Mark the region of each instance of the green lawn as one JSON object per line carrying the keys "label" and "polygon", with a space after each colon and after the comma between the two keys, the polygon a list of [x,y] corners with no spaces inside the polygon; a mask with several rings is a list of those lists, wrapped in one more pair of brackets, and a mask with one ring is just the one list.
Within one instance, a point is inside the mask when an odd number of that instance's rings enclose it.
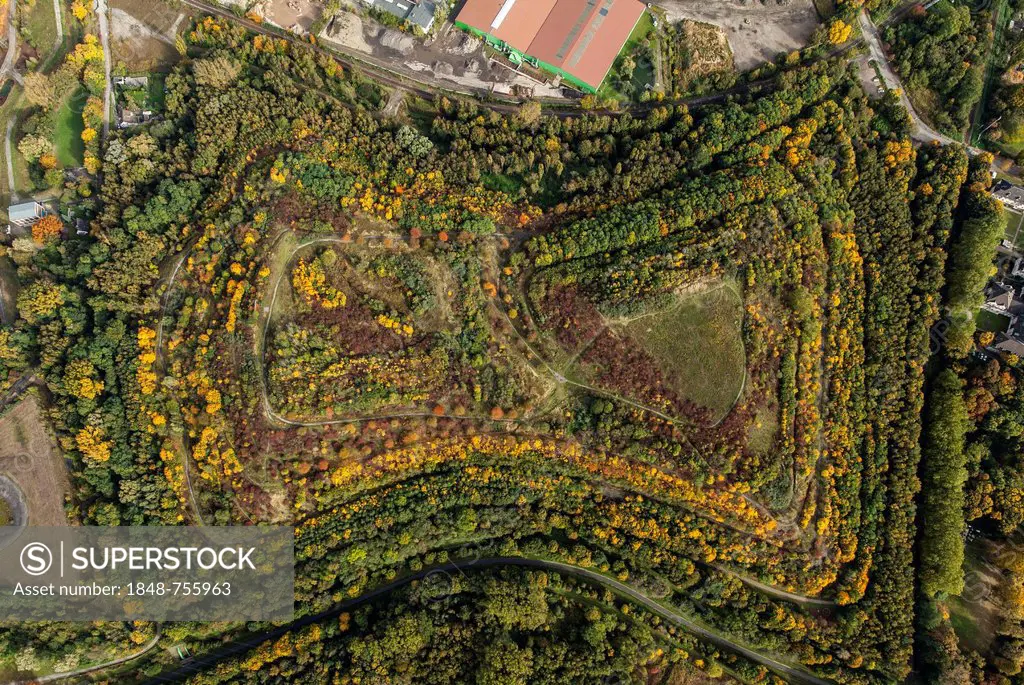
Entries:
{"label": "green lawn", "polygon": [[158,112],[162,112],[165,107],[166,94],[165,85],[165,74],[159,73],[148,73],[149,83],[149,104],[151,109]]}
{"label": "green lawn", "polygon": [[649,33],[655,29],[652,16],[650,11],[645,11],[637,23],[629,37],[625,43],[620,54],[629,54],[634,51],[638,44],[644,40]]}
{"label": "green lawn", "polygon": [[[11,147],[15,186],[16,192],[23,197],[31,195],[35,189],[29,173],[29,166],[17,147],[17,143],[21,136],[19,131],[23,118],[25,102],[21,98],[21,90],[17,89],[8,101],[10,108],[6,107],[2,110],[5,115],[17,117],[18,121],[14,128]],[[0,124],[0,135],[6,135],[6,117]],[[0,170],[6,180],[6,167]]]}
{"label": "green lawn", "polygon": [[84,159],[84,144],[81,138],[84,124],[81,113],[88,96],[88,91],[84,88],[79,88],[68,97],[56,114],[55,121],[54,141],[56,148],[56,152],[59,162],[67,167],[81,166]]}
{"label": "green lawn", "polygon": [[19,284],[17,278],[17,267],[9,256],[0,257],[0,285],[2,285],[3,292],[0,296],[3,300],[4,312],[8,319],[2,322],[9,325],[14,323],[16,308],[16,300],[19,290]]}
{"label": "green lawn", "polygon": [[39,54],[42,60],[53,50],[57,36],[56,18],[54,14],[54,6],[52,0],[35,0],[35,5],[28,9],[22,17],[22,6],[18,8],[21,19],[20,32],[25,39]]}
{"label": "green lawn", "polygon": [[1012,242],[1016,246],[1019,242],[1024,243],[1024,235],[1021,229],[1024,228],[1024,216],[1011,210],[1004,208],[1003,213],[1005,224],[1004,238]]}
{"label": "green lawn", "polygon": [[1009,327],[1009,319],[1008,317],[984,310],[979,310],[975,318],[978,331],[1003,332]]}
{"label": "green lawn", "polygon": [[673,387],[684,397],[710,410],[716,419],[725,415],[732,407],[743,385],[746,373],[745,356],[741,333],[743,310],[741,299],[731,285],[719,284],[703,292],[683,297],[678,304],[665,311],[633,319],[624,325],[626,332],[644,348],[659,364]]}
{"label": "green lawn", "polygon": [[774,447],[779,427],[778,411],[769,407],[764,407],[757,412],[754,423],[748,434],[747,448],[755,454],[766,454]]}

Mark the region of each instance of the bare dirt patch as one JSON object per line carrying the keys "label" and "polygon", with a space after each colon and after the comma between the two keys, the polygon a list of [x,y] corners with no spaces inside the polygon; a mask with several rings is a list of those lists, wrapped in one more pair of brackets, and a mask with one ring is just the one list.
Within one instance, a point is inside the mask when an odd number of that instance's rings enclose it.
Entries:
{"label": "bare dirt patch", "polygon": [[[180,24],[179,19],[181,13],[165,3],[148,0],[111,0],[110,4],[111,10],[120,10],[132,16],[136,21],[145,25],[154,31],[168,37],[173,41],[173,28]],[[112,26],[112,31],[116,31],[116,27]]]}
{"label": "bare dirt patch", "polygon": [[780,53],[787,53],[805,46],[820,22],[812,0],[792,0],[787,4],[779,5],[770,0],[765,5],[757,1],[720,0],[662,0],[658,4],[665,12],[670,23],[687,19],[718,25],[724,30],[732,50],[736,68],[745,71],[772,60]]}
{"label": "bare dirt patch", "polygon": [[185,16],[162,3],[142,2],[138,0],[115,0],[111,4],[110,16],[112,51],[115,62],[133,73],[145,71],[160,70],[162,66],[174,63],[179,57],[174,45],[177,32],[184,23]]}
{"label": "bare dirt patch", "polygon": [[732,55],[725,32],[715,25],[687,20],[683,22],[683,32],[686,40],[691,47],[692,70],[699,75],[732,68]]}
{"label": "bare dirt patch", "polygon": [[14,481],[23,494],[28,506],[28,524],[34,526],[62,526],[68,524],[64,509],[64,501],[70,490],[66,469],[58,448],[49,434],[36,397],[30,394],[0,419],[0,473]]}
{"label": "bare dirt patch", "polygon": [[266,0],[257,5],[256,11],[267,20],[281,27],[300,35],[304,35],[308,33],[311,26],[322,16],[323,10],[322,5],[314,3],[309,0]]}

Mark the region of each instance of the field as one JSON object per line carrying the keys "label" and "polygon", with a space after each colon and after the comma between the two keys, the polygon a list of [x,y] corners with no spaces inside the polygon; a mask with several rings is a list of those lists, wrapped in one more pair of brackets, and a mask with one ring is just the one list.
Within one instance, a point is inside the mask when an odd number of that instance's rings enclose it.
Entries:
{"label": "field", "polygon": [[84,144],[81,137],[84,125],[81,113],[88,96],[88,91],[83,88],[78,88],[64,103],[57,114],[54,137],[58,160],[66,167],[77,167],[82,165],[84,154]]}
{"label": "field", "polygon": [[[970,648],[984,653],[990,648],[997,631],[999,591],[1001,580],[999,569],[991,563],[993,559],[998,558],[1005,550],[983,536],[968,541],[966,548],[965,570],[965,591],[958,597],[951,598],[949,607],[951,622],[959,638]],[[1013,554],[1019,554],[1019,550],[1011,547],[1009,551]]]}
{"label": "field", "polygon": [[667,311],[640,315],[624,324],[623,330],[646,349],[658,362],[663,372],[672,380],[671,384],[681,395],[699,405],[710,409],[716,419],[723,417],[733,405],[742,389],[745,376],[745,355],[741,336],[742,302],[731,284],[723,284],[684,298]]}
{"label": "field", "polygon": [[1009,209],[1004,208],[1003,212],[1005,220],[1005,229],[1004,238],[1012,243],[1016,248],[1019,244],[1018,241],[1024,242],[1024,236],[1021,236],[1021,228],[1024,227],[1024,215]]}
{"label": "field", "polygon": [[185,24],[184,15],[164,3],[142,2],[135,0],[114,0],[111,4],[111,48],[115,66],[130,74],[165,69],[180,58],[174,46],[175,33]]}
{"label": "field", "polygon": [[723,29],[733,53],[737,70],[747,71],[763,63],[772,61],[780,53],[787,53],[804,47],[819,24],[819,14],[811,0],[801,0],[785,4],[749,2],[727,0],[711,3],[692,2],[688,0],[664,0],[657,4],[665,10],[668,21],[677,22],[686,19],[717,25]]}
{"label": "field", "polygon": [[29,512],[29,526],[57,526],[68,525],[64,509],[64,497],[70,491],[65,466],[57,447],[50,437],[36,397],[30,393],[0,420],[0,473],[14,480],[25,496]]}
{"label": "field", "polygon": [[1008,317],[984,310],[980,310],[975,317],[978,331],[1002,332],[1007,330],[1010,321]]}
{"label": "field", "polygon": [[54,6],[52,0],[35,0],[35,4],[29,6],[22,15],[22,9],[19,5],[18,20],[20,24],[20,31],[22,35],[32,48],[40,55],[46,55],[53,49],[57,36],[56,18],[54,12]]}
{"label": "field", "polygon": [[[12,135],[11,156],[11,163],[14,174],[14,189],[9,187],[8,177],[6,165],[6,146],[0,146],[0,185],[8,199],[12,191],[24,195],[32,190],[28,170],[23,158],[17,149],[16,144],[18,138],[16,125]],[[19,117],[23,107],[22,92],[20,86],[15,86],[4,104],[0,108],[0,131],[5,135],[8,122]]]}

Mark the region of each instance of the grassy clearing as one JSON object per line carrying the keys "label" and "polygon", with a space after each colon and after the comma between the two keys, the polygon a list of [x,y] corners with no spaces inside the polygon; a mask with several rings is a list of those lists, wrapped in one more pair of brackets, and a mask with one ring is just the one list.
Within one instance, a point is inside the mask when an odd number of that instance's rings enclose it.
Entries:
{"label": "grassy clearing", "polygon": [[643,347],[658,363],[674,388],[684,397],[710,410],[716,419],[725,415],[732,407],[745,379],[745,354],[741,334],[743,310],[741,300],[731,284],[724,283],[702,292],[684,297],[679,304],[664,312],[634,319],[623,326],[626,332]]}
{"label": "grassy clearing", "polygon": [[947,604],[950,614],[950,620],[962,644],[980,653],[987,653],[995,637],[1000,611],[997,600],[999,584],[1002,578],[998,570],[988,563],[988,557],[994,548],[986,538],[980,536],[968,541],[965,551],[965,561],[964,566],[966,586],[970,589],[963,596],[950,598]]}
{"label": "grassy clearing", "polygon": [[[17,94],[19,101],[10,111],[10,115],[17,117],[18,121],[13,130],[11,147],[15,186],[20,196],[29,196],[36,191],[29,172],[29,165],[18,149],[17,144],[21,136],[20,130],[24,117],[24,103],[20,101],[20,89]],[[6,134],[6,120],[2,125],[2,133]],[[6,168],[1,171],[6,177]],[[16,96],[12,93],[12,98]]]}
{"label": "grassy clearing", "polygon": [[65,167],[77,167],[83,164],[85,147],[81,137],[84,125],[81,113],[88,96],[88,91],[84,88],[79,88],[66,99],[57,113],[55,119],[54,141],[58,159]]}
{"label": "grassy clearing", "polygon": [[[66,467],[63,459],[49,433],[36,396],[31,393],[0,420],[0,472],[12,478],[24,493],[29,513],[29,526],[64,526],[68,524],[64,508],[65,497],[70,491]],[[25,468],[23,461],[27,456],[30,468]]]}
{"label": "grassy clearing", "polygon": [[1015,212],[1004,208],[1003,212],[1005,223],[1005,228],[1004,239],[1011,241],[1015,247],[1024,236],[1019,235],[1024,223],[1024,215]]}
{"label": "grassy clearing", "polygon": [[166,75],[161,73],[149,73],[148,90],[149,104],[151,109],[160,112],[164,111],[166,99],[166,90],[165,83]]}
{"label": "grassy clearing", "polygon": [[[3,138],[6,134],[6,128],[9,118],[16,115],[19,105],[21,90],[16,85],[11,91],[3,105],[0,108],[0,189],[5,197],[9,199],[13,190],[8,187],[8,180],[6,170],[6,149],[3,143]],[[6,203],[2,210],[6,217]]]}
{"label": "grassy clearing", "polygon": [[813,0],[815,8],[821,20],[826,21],[831,18],[835,11],[835,4],[834,0]]}
{"label": "grassy clearing", "polygon": [[767,454],[774,446],[779,427],[778,413],[775,408],[764,407],[756,414],[754,422],[748,434],[747,446],[754,454]]}
{"label": "grassy clearing", "polygon": [[[41,55],[48,55],[54,47],[57,37],[56,19],[53,7],[53,3],[48,0],[35,0],[35,4],[28,8],[21,22],[20,33],[30,45]],[[19,18],[21,15],[21,7],[19,7]]]}
{"label": "grassy clearing", "polygon": [[1009,324],[1009,318],[995,313],[984,310],[980,310],[975,317],[978,331],[1002,332],[1006,330]]}
{"label": "grassy clearing", "polygon": [[432,102],[420,97],[409,95],[406,99],[406,112],[407,116],[413,125],[424,134],[429,133],[432,127],[433,122],[438,113],[438,109]]}
{"label": "grassy clearing", "polygon": [[13,515],[9,506],[6,500],[0,498],[0,526],[6,526],[12,524]]}
{"label": "grassy clearing", "polygon": [[649,11],[645,11],[640,18],[626,42],[620,54],[631,54],[642,41],[655,29],[652,16]]}

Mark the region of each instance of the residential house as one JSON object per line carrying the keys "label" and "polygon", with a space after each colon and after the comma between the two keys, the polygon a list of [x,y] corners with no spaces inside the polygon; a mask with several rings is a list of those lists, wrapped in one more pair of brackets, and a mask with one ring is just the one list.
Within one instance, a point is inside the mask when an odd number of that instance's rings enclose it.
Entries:
{"label": "residential house", "polygon": [[1024,212],[1024,188],[1010,183],[1005,180],[998,180],[992,187],[992,195],[1001,202],[1004,206],[1019,212]]}
{"label": "residential house", "polygon": [[1004,283],[991,283],[986,289],[986,301],[982,307],[983,310],[998,315],[1007,317],[1009,322],[1005,331],[999,334],[993,346],[999,352],[1011,354],[1024,358],[1024,287],[1019,290],[1012,285]]}

